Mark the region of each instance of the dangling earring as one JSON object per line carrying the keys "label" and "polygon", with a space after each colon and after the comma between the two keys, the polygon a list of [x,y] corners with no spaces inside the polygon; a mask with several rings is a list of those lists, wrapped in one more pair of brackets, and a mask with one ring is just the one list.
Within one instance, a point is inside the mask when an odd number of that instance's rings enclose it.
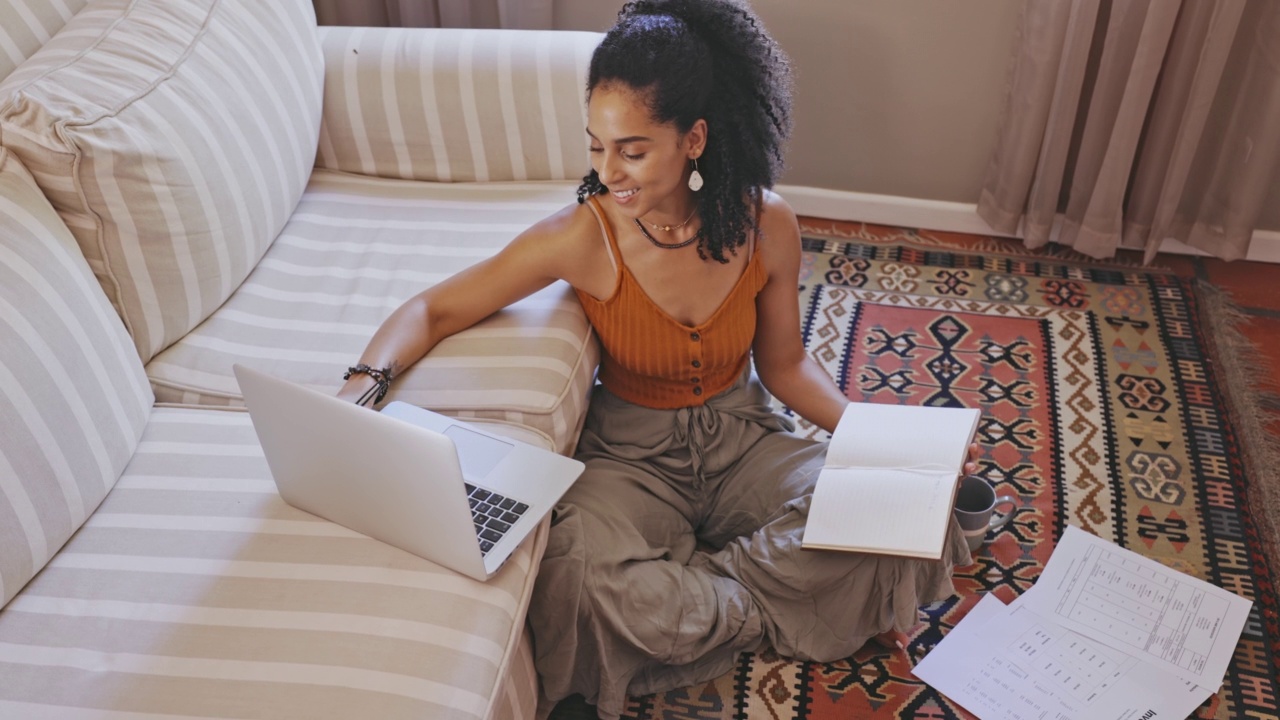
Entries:
{"label": "dangling earring", "polygon": [[689,189],[695,192],[699,191],[704,186],[704,180],[697,168],[697,159],[693,158],[694,170],[692,171],[688,180]]}

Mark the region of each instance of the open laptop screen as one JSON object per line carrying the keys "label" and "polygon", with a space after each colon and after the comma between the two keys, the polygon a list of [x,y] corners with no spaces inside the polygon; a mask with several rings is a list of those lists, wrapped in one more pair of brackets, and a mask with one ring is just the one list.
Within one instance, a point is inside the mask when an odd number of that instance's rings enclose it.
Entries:
{"label": "open laptop screen", "polygon": [[471,480],[482,480],[513,448],[512,444],[481,434],[457,425],[451,425],[442,433],[453,441],[457,449],[461,469],[465,478]]}

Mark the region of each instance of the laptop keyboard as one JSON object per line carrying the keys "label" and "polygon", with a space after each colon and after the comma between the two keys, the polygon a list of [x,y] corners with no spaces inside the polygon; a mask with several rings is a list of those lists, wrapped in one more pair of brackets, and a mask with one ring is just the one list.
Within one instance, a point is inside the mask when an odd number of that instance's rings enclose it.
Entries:
{"label": "laptop keyboard", "polygon": [[486,554],[525,513],[529,506],[497,493],[492,492],[467,483],[468,500],[472,511],[473,521],[482,554]]}

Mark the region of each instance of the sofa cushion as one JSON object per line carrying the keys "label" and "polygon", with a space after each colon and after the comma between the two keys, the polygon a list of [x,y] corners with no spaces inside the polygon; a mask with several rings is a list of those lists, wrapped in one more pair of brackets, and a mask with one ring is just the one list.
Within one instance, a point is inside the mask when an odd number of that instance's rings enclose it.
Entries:
{"label": "sofa cushion", "polygon": [[[405,299],[494,253],[531,224],[574,200],[572,183],[441,184],[381,179],[317,170],[293,217],[260,264],[223,307],[183,339],[157,356],[146,368],[161,403],[241,406],[240,393],[230,367],[234,361],[326,391],[338,390],[344,369],[355,363],[380,323]],[[388,397],[460,417],[489,417],[524,423],[552,437],[557,451],[568,452],[575,442],[599,355],[582,307],[561,282],[444,341],[396,381]]]}
{"label": "sofa cushion", "polygon": [[87,0],[0,0],[0,79],[7,77],[16,67],[43,45],[81,8],[86,4]]}
{"label": "sofa cushion", "polygon": [[98,0],[64,27],[49,52],[38,52],[0,86],[0,140],[26,164],[73,232],[113,305],[119,310],[144,361],[189,331],[229,296],[261,257],[294,208],[313,165],[319,121],[323,69],[311,0]]}
{"label": "sofa cushion", "polygon": [[135,448],[153,402],[140,362],[118,317],[112,311],[69,232],[20,163],[0,147],[0,483],[0,606],[12,598],[67,540],[108,493]]}
{"label": "sofa cushion", "polygon": [[437,29],[427,31],[386,28],[325,27],[319,32],[326,62],[323,115],[317,167],[389,178],[460,182],[579,179],[590,170],[587,150],[585,89],[589,57],[604,35],[589,32]]}
{"label": "sofa cushion", "polygon": [[[523,622],[547,531],[545,523],[488,583],[481,583],[286,505],[277,493],[246,412],[160,408],[156,410],[135,456],[116,487],[85,526],[0,617],[0,717],[191,717],[440,719],[489,717],[492,706],[522,698],[526,709],[534,695],[526,669],[512,664],[523,638]],[[536,435],[509,426],[489,428],[531,442],[540,442]],[[501,689],[509,682],[524,683],[522,692]]]}

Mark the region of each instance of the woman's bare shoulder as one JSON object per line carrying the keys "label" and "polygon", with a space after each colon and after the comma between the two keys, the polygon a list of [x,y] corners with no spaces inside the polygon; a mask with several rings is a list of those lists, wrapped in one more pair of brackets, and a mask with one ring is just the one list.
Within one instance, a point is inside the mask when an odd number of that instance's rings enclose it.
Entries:
{"label": "woman's bare shoulder", "polygon": [[789,204],[779,195],[771,190],[763,190],[761,201],[762,205],[759,218],[760,234],[759,246],[766,259],[798,253],[800,242],[799,226],[796,214]]}
{"label": "woman's bare shoulder", "polygon": [[608,246],[603,239],[601,227],[593,211],[584,204],[572,203],[535,223],[523,232],[512,243],[509,249],[523,257],[522,262],[536,263],[548,275],[568,282],[575,287],[594,286],[593,278],[610,262]]}
{"label": "woman's bare shoulder", "polygon": [[793,229],[798,233],[798,221],[796,213],[786,200],[773,190],[765,189],[762,193],[762,205],[760,217],[760,225],[767,233],[769,229]]}
{"label": "woman's bare shoulder", "polygon": [[584,204],[579,204],[575,202],[538,221],[522,232],[517,240],[532,243],[551,252],[580,252],[588,247],[600,244],[600,227],[592,210]]}

